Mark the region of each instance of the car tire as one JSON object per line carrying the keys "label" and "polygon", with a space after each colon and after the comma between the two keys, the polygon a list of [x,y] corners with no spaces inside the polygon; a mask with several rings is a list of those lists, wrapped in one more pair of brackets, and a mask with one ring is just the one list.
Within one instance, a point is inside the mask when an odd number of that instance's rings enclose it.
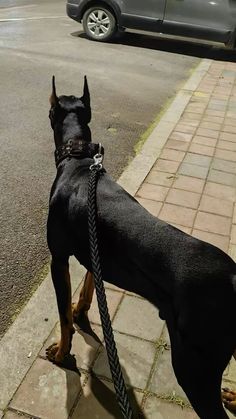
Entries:
{"label": "car tire", "polygon": [[89,39],[102,42],[106,42],[110,40],[114,37],[118,30],[117,23],[115,17],[111,11],[102,6],[97,5],[92,7],[85,11],[83,18],[83,27],[86,34]]}

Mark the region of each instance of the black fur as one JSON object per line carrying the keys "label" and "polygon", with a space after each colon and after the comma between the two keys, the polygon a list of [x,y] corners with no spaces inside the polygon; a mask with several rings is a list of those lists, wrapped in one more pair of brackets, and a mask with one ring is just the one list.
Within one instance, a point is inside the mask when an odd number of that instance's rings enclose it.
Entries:
{"label": "black fur", "polygon": [[[196,239],[154,217],[104,172],[99,179],[97,190],[98,223],[103,279],[120,287],[143,296],[159,309],[161,318],[166,320],[171,341],[173,367],[178,381],[189,398],[195,410],[201,419],[224,419],[228,417],[222,407],[220,390],[222,374],[236,348],[236,293],[235,288],[236,266],[233,260],[225,253],[212,245]],[[48,242],[53,260],[67,263],[69,255],[75,255],[79,262],[91,272],[91,263],[89,253],[87,219],[87,201],[89,170],[92,160],[88,158],[83,159],[67,158],[59,164],[56,178],[51,191],[48,225]],[[70,140],[82,139],[88,143],[91,139],[90,131],[87,125],[91,116],[89,92],[85,82],[85,95],[79,99],[72,96],[60,96],[51,108],[51,121],[54,131],[56,148]]]}

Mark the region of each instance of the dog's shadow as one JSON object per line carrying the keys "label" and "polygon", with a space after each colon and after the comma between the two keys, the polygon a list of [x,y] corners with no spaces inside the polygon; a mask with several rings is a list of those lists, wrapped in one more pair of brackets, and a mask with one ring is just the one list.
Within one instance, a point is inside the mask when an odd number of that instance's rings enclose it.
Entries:
{"label": "dog's shadow", "polygon": [[[86,405],[86,419],[94,419],[96,414],[103,419],[106,417],[113,417],[116,419],[122,419],[123,417],[120,411],[113,386],[111,382],[99,378],[91,371],[88,379],[85,385],[86,389],[83,388],[83,381],[84,375],[82,376],[77,366],[75,356],[69,355],[61,367],[64,371],[66,375],[67,391],[67,400],[66,404],[68,415],[71,412],[72,404],[75,410],[71,418],[76,418],[77,408],[80,412],[80,399],[83,404]],[[77,329],[76,330],[84,339],[89,348],[88,359],[88,365],[94,360],[94,347],[98,344],[102,345],[101,340],[93,330],[87,317],[84,317],[80,319]],[[123,366],[122,369],[123,375],[126,383],[129,400],[134,414],[133,419],[145,419],[144,413],[142,411],[135,396],[133,388],[129,385],[129,378]],[[79,378],[77,397],[75,402],[74,398],[75,378],[73,373],[77,373],[76,382],[77,382]],[[96,409],[97,405],[98,412],[90,409]],[[75,405],[79,402],[78,407]]]}

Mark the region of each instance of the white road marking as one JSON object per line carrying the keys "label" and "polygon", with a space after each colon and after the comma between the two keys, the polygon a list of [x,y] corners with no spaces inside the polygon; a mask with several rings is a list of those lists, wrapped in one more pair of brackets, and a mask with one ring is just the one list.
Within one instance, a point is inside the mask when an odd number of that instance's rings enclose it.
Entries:
{"label": "white road marking", "polygon": [[29,8],[37,6],[36,4],[32,4],[30,5],[14,6],[7,7],[3,7],[1,8],[0,6],[0,10],[5,11],[3,12],[7,11],[11,11],[17,9]]}
{"label": "white road marking", "polygon": [[0,18],[0,22],[4,22],[19,21],[35,20],[50,19],[56,19],[67,18],[67,16],[66,15],[63,15],[59,16],[45,16],[31,17],[13,18]]}

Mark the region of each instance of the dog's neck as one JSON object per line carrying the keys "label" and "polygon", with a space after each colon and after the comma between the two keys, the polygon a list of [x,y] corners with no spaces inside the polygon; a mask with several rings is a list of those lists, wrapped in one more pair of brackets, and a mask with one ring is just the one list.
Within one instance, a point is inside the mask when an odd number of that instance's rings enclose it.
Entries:
{"label": "dog's neck", "polygon": [[89,126],[86,124],[84,125],[79,122],[77,117],[75,113],[69,113],[65,118],[62,124],[56,124],[54,128],[54,136],[56,148],[57,148],[68,143],[69,139],[76,143],[77,140],[87,142],[85,143],[91,142],[91,132]]}

